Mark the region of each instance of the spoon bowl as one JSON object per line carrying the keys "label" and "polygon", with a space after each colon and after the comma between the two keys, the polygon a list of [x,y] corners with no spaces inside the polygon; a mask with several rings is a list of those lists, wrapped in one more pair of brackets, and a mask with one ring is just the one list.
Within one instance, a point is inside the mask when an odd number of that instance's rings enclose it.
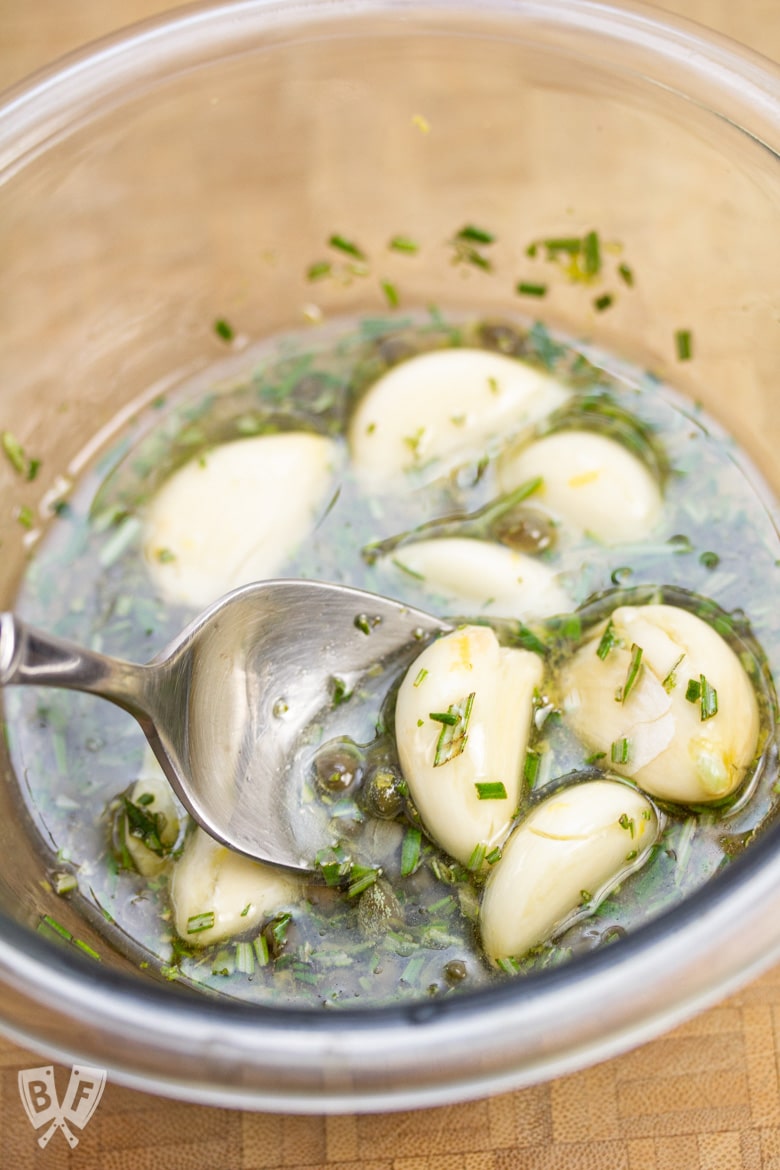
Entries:
{"label": "spoon bowl", "polygon": [[0,614],[0,685],[53,686],[90,692],[119,705],[137,719],[178,798],[200,826],[228,847],[253,858],[295,871],[312,870],[317,846],[329,843],[312,841],[305,818],[300,818],[301,778],[311,728],[324,735],[334,712],[334,683],[352,690],[370,677],[404,671],[430,637],[451,628],[436,618],[391,599],[344,586],[310,581],[280,579],[246,585],[224,596],[195,619],[168,647],[146,665],[133,664],[96,653],[33,628],[11,613]]}

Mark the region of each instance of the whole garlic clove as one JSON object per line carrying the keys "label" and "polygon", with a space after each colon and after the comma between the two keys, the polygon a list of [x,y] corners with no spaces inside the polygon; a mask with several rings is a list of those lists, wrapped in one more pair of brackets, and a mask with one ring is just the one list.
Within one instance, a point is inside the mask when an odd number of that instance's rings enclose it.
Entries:
{"label": "whole garlic clove", "polygon": [[[395,730],[400,763],[412,797],[428,833],[446,852],[467,865],[479,848],[488,851],[504,838],[519,802],[524,758],[532,719],[534,690],[542,683],[543,664],[532,652],[501,647],[491,629],[469,625],[448,634],[429,645],[411,666],[400,688],[396,705]],[[448,714],[453,707],[462,709],[472,695],[469,716],[449,725],[431,718],[431,714]],[[504,796],[484,798],[485,784],[503,784]],[[450,748],[440,749],[442,738],[451,740]]]}
{"label": "whole garlic clove", "polygon": [[528,427],[560,406],[568,397],[568,391],[554,378],[518,360],[484,350],[463,348],[425,353],[394,366],[369,389],[356,408],[349,429],[349,443],[353,467],[364,480],[380,480],[459,453],[483,450],[490,439]]}
{"label": "whole garlic clove", "polygon": [[570,611],[572,601],[558,582],[556,573],[545,564],[524,553],[514,551],[501,544],[470,538],[443,538],[407,544],[393,553],[392,562],[401,565],[422,579],[423,586],[443,599],[443,604],[459,611],[506,617],[539,618]]}
{"label": "whole garlic clove", "polygon": [[192,945],[205,946],[247,931],[301,899],[302,881],[273,866],[261,864],[229,850],[197,827],[188,840],[181,858],[175,863],[171,884],[171,895],[175,929],[181,938]]}
{"label": "whole garlic clove", "polygon": [[[630,777],[649,794],[680,804],[701,804],[724,799],[738,788],[758,750],[759,714],[755,691],[737,655],[713,628],[689,611],[668,604],[616,608],[610,620],[613,645],[602,659],[597,652],[606,628],[605,622],[562,669],[560,680],[563,709],[575,731],[592,750],[604,752],[613,770]],[[715,692],[718,712],[707,716],[701,698],[687,698],[689,679],[700,688],[702,677]],[[637,653],[635,647],[641,650],[641,660],[629,693],[621,699]]]}
{"label": "whole garlic clove", "polygon": [[534,494],[534,503],[544,508],[570,528],[589,534],[606,544],[645,539],[661,516],[662,498],[658,484],[646,466],[619,442],[597,433],[581,430],[564,430],[543,437],[527,445],[508,450],[500,459],[498,469],[502,490],[510,491],[527,481],[541,476],[543,483]]}
{"label": "whole garlic clove", "polygon": [[235,587],[274,575],[309,533],[332,478],[337,449],[331,439],[310,433],[290,432],[237,440],[223,444],[181,467],[165,481],[151,502],[144,526],[143,548],[150,573],[164,598],[201,609]]}
{"label": "whole garlic clove", "polygon": [[587,906],[596,906],[626,873],[642,864],[660,832],[659,820],[653,805],[640,793],[623,782],[605,779],[571,784],[543,800],[513,832],[487,879],[480,912],[482,944],[489,959],[522,958],[529,950],[561,932]]}

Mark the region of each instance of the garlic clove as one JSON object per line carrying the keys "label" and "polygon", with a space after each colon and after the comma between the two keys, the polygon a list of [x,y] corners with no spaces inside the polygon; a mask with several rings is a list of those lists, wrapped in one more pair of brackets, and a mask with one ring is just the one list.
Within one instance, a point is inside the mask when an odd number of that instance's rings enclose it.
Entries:
{"label": "garlic clove", "polygon": [[489,959],[518,958],[564,929],[587,907],[595,907],[627,872],[642,865],[661,830],[654,805],[632,787],[615,780],[597,780],[571,784],[543,800],[512,833],[487,881],[479,915],[483,946]]}
{"label": "garlic clove", "polygon": [[533,478],[542,477],[543,483],[534,494],[534,504],[545,508],[565,525],[579,533],[586,533],[607,544],[644,539],[657,523],[662,509],[662,498],[658,484],[646,466],[619,442],[597,433],[581,430],[562,430],[508,451],[499,460],[499,480],[504,491],[510,491]]}
{"label": "garlic clove", "polygon": [[457,611],[507,617],[538,618],[570,611],[572,601],[558,582],[556,573],[545,564],[526,554],[512,550],[501,544],[469,538],[443,538],[411,543],[395,551],[385,564],[399,564],[421,579],[422,586],[442,599],[442,604]]}
{"label": "garlic clove", "polygon": [[[412,665],[400,687],[396,706],[395,729],[400,762],[412,798],[431,837],[448,853],[466,865],[482,846],[487,853],[504,838],[520,799],[524,758],[532,719],[534,692],[543,679],[542,659],[529,651],[501,648],[492,629],[467,625],[429,645]],[[432,713],[448,713],[454,705],[461,705],[473,694],[469,717],[453,727],[431,718]],[[477,785],[503,783],[505,796],[481,800]],[[443,731],[463,738],[457,742],[451,759],[440,760],[453,752],[439,748]]]}
{"label": "garlic clove", "polygon": [[553,377],[518,360],[483,350],[466,348],[434,351],[414,357],[391,368],[368,390],[356,408],[348,433],[353,466],[362,479],[379,480],[472,451],[483,455],[485,446],[493,438],[524,429],[556,410],[568,397],[568,391]]}
{"label": "garlic clove", "polygon": [[311,531],[316,514],[331,481],[337,449],[331,439],[300,431],[249,438],[222,444],[174,472],[154,496],[145,521],[143,547],[149,571],[164,598],[201,609],[229,591],[249,582],[273,576]]}

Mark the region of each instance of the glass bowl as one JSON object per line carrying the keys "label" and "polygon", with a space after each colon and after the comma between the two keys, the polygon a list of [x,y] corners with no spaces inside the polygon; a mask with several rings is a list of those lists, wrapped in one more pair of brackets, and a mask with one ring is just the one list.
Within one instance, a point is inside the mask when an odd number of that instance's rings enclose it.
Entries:
{"label": "glass bowl", "polygon": [[[226,315],[237,332],[255,340],[301,324],[307,318],[384,310],[378,281],[315,290],[304,274],[332,231],[348,233],[376,252],[394,232],[405,231],[431,244],[428,259],[403,278],[404,305],[493,314],[517,309],[511,276],[523,267],[528,239],[593,228],[624,246],[638,279],[633,295],[601,314],[572,287],[539,308],[545,323],[592,340],[670,380],[728,428],[777,492],[780,227],[780,73],[770,63],[699,28],[644,7],[575,0],[396,0],[309,2],[246,1],[188,8],[101,42],[6,94],[0,112],[0,232],[3,344],[0,353],[0,421],[42,464],[34,485],[0,467],[0,596],[9,609],[29,551],[18,508],[37,507],[62,476],[73,477],[139,405],[216,362],[224,351],[212,323]],[[51,861],[19,807],[6,745],[0,746],[0,1013],[9,1036],[47,1054],[103,1067],[124,1083],[202,1102],[293,1111],[377,1110],[451,1102],[549,1078],[638,1044],[746,982],[780,954],[780,854],[774,830],[685,903],[619,943],[552,971],[458,998],[372,1010],[332,1012],[255,1008],[200,997],[141,973],[44,881]],[[442,240],[446,231],[468,222],[488,224],[502,242],[502,264],[493,279],[455,274]],[[100,952],[102,961],[45,939],[36,928],[48,914]],[[683,329],[694,339],[695,360],[680,364],[674,338]]]}

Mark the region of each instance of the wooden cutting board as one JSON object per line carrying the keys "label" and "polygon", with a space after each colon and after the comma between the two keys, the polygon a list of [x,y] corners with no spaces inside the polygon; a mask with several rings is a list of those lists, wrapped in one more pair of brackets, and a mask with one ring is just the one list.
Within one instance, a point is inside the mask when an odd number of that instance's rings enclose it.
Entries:
{"label": "wooden cutting board", "polygon": [[[0,1166],[13,1170],[33,1168],[84,1170],[392,1170],[780,1170],[780,966],[736,995],[665,1036],[631,1053],[551,1083],[468,1104],[389,1115],[309,1117],[251,1113],[196,1106],[154,1097],[108,1082],[97,1110],[72,1150],[59,1130],[42,1149],[26,1116],[18,1086],[18,1072],[50,1063],[0,1037]],[[169,5],[156,0],[0,0],[0,87],[4,87],[72,48],[125,24],[159,12]],[[780,60],[780,0],[668,0],[659,7],[699,20]],[[57,1064],[54,1077],[61,1098],[71,1069]]]}

